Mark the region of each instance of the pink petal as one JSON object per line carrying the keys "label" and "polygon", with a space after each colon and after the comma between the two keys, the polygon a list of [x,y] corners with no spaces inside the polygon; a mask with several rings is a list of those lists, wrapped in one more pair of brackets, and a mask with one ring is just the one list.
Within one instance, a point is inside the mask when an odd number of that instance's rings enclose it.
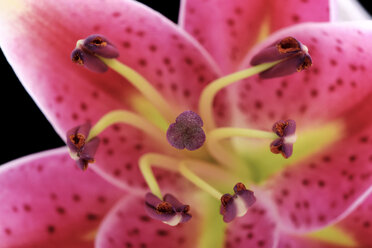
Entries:
{"label": "pink petal", "polygon": [[268,27],[270,32],[274,31],[280,28],[295,24],[302,22],[315,21],[329,21],[329,15],[328,0],[294,0],[286,1],[284,5],[282,1],[272,0],[268,1],[254,0],[247,1],[241,0],[226,1],[226,0],[211,1],[189,0],[183,0],[179,20],[181,26],[198,40],[216,60],[225,73],[236,70],[242,60],[249,50],[257,41],[263,23],[269,18],[270,22]]}
{"label": "pink petal", "polygon": [[316,240],[309,238],[293,235],[282,233],[280,235],[279,242],[277,247],[280,248],[295,248],[299,247],[302,248],[342,248],[351,247],[349,246],[344,246],[329,244],[329,243]]}
{"label": "pink petal", "polygon": [[[293,74],[289,76],[260,81],[257,76],[232,85],[230,94],[235,94],[240,97],[230,99],[234,102],[232,107],[236,109],[238,115],[243,117],[238,120],[243,124],[268,129],[279,119],[286,119],[290,118],[295,120],[300,130],[311,125],[341,116],[347,110],[353,109],[358,104],[367,99],[372,89],[372,73],[368,72],[369,65],[372,61],[372,57],[366,52],[372,49],[372,45],[369,41],[372,36],[371,22],[360,22],[356,23],[320,24],[305,24],[283,30],[273,35],[256,49],[250,53],[245,64],[247,68],[251,57],[264,47],[284,37],[292,36],[308,46],[314,65],[307,71]],[[364,121],[369,116],[364,116]]]}
{"label": "pink petal", "polygon": [[0,235],[1,245],[9,247],[90,247],[93,240],[86,237],[95,230],[106,213],[122,195],[123,191],[109,184],[89,169],[85,174],[75,167],[74,162],[70,159],[66,147],[40,153],[16,160],[0,167]]}
{"label": "pink petal", "polygon": [[[151,219],[146,213],[144,209],[144,198],[128,197],[121,201],[117,205],[104,220],[99,230],[96,241],[96,247],[106,248],[107,247],[113,248],[120,247],[160,247],[164,248],[185,247],[196,247],[199,229],[200,227],[198,221],[194,216],[189,222],[172,227],[157,220]],[[191,212],[193,215],[193,211],[191,208]]]}
{"label": "pink petal", "polygon": [[372,144],[371,140],[372,136],[372,126],[361,130],[355,130],[354,134],[338,142],[327,149],[300,162],[286,169],[278,176],[268,182],[267,188],[271,190],[273,200],[276,204],[278,208],[279,217],[283,226],[292,232],[296,233],[318,229],[330,224],[334,223],[349,214],[362,201],[372,192],[372,159],[371,154]]}
{"label": "pink petal", "polygon": [[249,50],[255,44],[260,28],[259,22],[262,23],[265,12],[264,7],[266,2],[262,1],[249,1],[249,5],[246,0],[234,0],[233,4],[229,1],[220,0],[216,1],[182,0],[181,10],[179,22],[182,27],[199,41],[215,59],[225,73],[230,72],[236,68]]}
{"label": "pink petal", "polygon": [[366,200],[349,215],[336,225],[340,227],[350,235],[359,243],[361,247],[372,247],[372,242],[371,238],[372,232],[372,196],[370,195]]}
{"label": "pink petal", "polygon": [[275,219],[272,215],[272,211],[268,207],[261,194],[255,191],[255,195],[257,196],[257,200],[254,204],[248,211],[245,216],[236,219],[227,226],[226,233],[225,248],[243,248],[247,247],[251,248],[268,247],[275,247],[277,240],[276,228]]}
{"label": "pink petal", "polygon": [[328,0],[287,0],[284,5],[283,2],[275,0],[270,0],[270,2],[265,6],[269,6],[270,12],[269,16],[270,20],[270,28],[271,32],[275,31],[282,28],[293,25],[305,22],[326,22],[330,20],[330,8]]}
{"label": "pink petal", "polygon": [[[69,56],[78,39],[84,38],[93,33],[101,33],[117,46],[121,54],[120,60],[138,71],[157,87],[172,104],[178,103],[185,109],[196,109],[199,94],[202,88],[218,75],[216,69],[202,48],[181,29],[154,11],[134,1],[113,0],[108,4],[98,0],[76,2],[71,0],[59,2],[46,0],[36,1],[26,0],[14,9],[12,4],[1,6],[5,9],[0,17],[0,44],[10,63],[26,88],[58,132],[64,138],[66,130],[90,120],[93,124],[106,113],[114,109],[128,109],[130,100],[134,90],[125,80],[112,71],[102,74],[93,73],[72,63]],[[155,151],[153,142],[129,126],[119,125],[102,133],[103,144],[99,149],[96,160],[105,176],[116,179],[124,185],[139,186],[143,184],[137,168],[138,157],[146,151]]]}

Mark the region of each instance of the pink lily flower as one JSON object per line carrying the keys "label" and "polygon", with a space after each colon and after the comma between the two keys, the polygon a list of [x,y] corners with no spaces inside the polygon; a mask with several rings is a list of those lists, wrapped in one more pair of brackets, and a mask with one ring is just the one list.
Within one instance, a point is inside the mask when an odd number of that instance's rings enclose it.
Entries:
{"label": "pink lily flower", "polygon": [[[289,0],[284,4],[280,1],[219,1],[183,0],[178,26],[147,7],[130,0],[91,1],[6,0],[0,2],[0,46],[24,85],[63,140],[70,129],[88,122],[95,124],[104,116],[116,110],[130,111],[144,119],[128,118],[138,124],[115,124],[99,133],[100,145],[86,172],[79,170],[65,147],[21,158],[0,167],[0,247],[262,247],[372,247],[371,191],[372,179],[371,163],[372,121],[370,115],[372,74],[369,70],[372,30],[371,22],[331,23],[329,1]],[[120,51],[119,61],[133,69],[149,81],[177,114],[187,110],[210,113],[215,123],[204,117],[207,144],[213,130],[226,126],[269,131],[278,120],[296,120],[298,141],[294,144],[293,156],[288,159],[272,154],[268,148],[273,139],[248,139],[227,135],[231,142],[219,146],[207,145],[196,151],[178,151],[165,141],[165,130],[170,123],[164,121],[130,82],[111,70],[98,74],[81,68],[72,63],[69,56],[77,41],[95,33],[101,33]],[[220,203],[191,184],[187,168],[174,171],[170,165],[154,170],[161,189],[175,196],[183,203],[190,205],[193,218],[186,223],[171,226],[149,217],[144,209],[145,195],[149,190],[137,163],[158,155],[178,161],[196,161],[198,174],[219,190],[228,193],[240,179],[255,193],[256,201],[243,216],[225,224],[220,213]],[[253,56],[284,37],[294,37],[308,47],[314,64],[308,71],[265,80],[256,75],[226,87],[216,96],[212,111],[198,107],[201,94],[208,84],[224,76],[249,67]],[[236,184],[233,196],[228,196],[225,203],[247,192],[244,185]],[[221,167],[227,174],[219,175]],[[210,166],[211,161],[222,166]],[[185,205],[182,214],[188,215]],[[157,133],[164,138],[156,140]]]}

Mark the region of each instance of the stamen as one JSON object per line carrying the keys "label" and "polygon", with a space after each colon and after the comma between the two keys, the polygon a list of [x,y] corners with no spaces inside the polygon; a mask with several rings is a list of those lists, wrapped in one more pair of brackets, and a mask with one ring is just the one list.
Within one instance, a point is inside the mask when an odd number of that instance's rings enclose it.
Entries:
{"label": "stamen", "polygon": [[204,191],[208,193],[212,196],[219,200],[221,197],[222,193],[220,193],[220,192],[205,181],[194,173],[187,167],[190,162],[191,161],[184,160],[180,162],[179,166],[179,170],[182,175],[191,182],[198,187]]}
{"label": "stamen", "polygon": [[296,137],[295,133],[296,129],[296,124],[294,120],[287,120],[285,121],[282,120],[275,122],[272,129],[274,133],[275,133],[280,137],[276,139],[271,143],[270,148],[271,152],[275,154],[282,154],[284,158],[288,158],[292,155],[293,151],[293,145],[296,140]]}
{"label": "stamen", "polygon": [[232,221],[236,217],[240,217],[244,216],[247,212],[249,207],[255,203],[256,199],[253,192],[247,189],[243,183],[237,183],[234,187],[235,195],[225,194],[221,197],[221,205],[220,212],[223,216],[223,220],[228,223]]}
{"label": "stamen", "polygon": [[259,130],[240,128],[218,128],[209,132],[208,135],[207,146],[208,150],[213,157],[221,163],[231,168],[234,167],[243,166],[244,162],[232,152],[222,145],[221,142],[223,139],[235,137],[257,138],[264,139],[275,139],[276,135],[271,132],[268,132]]}
{"label": "stamen", "polygon": [[169,121],[173,120],[176,115],[175,110],[171,106],[155,88],[150,82],[137,72],[133,69],[115,59],[107,59],[100,57],[101,60],[110,68],[125,78],[155,106],[165,117]]}
{"label": "stamen", "polygon": [[94,54],[106,58],[116,58],[120,55],[116,47],[111,43],[103,36],[94,34],[89,36],[84,40],[83,45],[85,48]]}
{"label": "stamen", "polygon": [[143,176],[144,176],[146,182],[152,193],[159,198],[162,199],[162,196],[160,188],[152,171],[151,168],[152,165],[156,165],[158,167],[166,169],[177,172],[178,170],[177,166],[176,165],[178,164],[178,160],[161,154],[152,153],[148,153],[144,155],[139,159],[139,167]]}
{"label": "stamen", "polygon": [[106,38],[100,35],[89,35],[86,39],[78,41],[76,49],[72,52],[71,57],[73,62],[83,65],[95,72],[105,72],[109,67],[125,78],[139,91],[165,116],[168,121],[172,120],[176,114],[172,111],[174,111],[159,92],[144,77],[134,70],[115,59],[119,55],[118,51],[113,44],[109,42]]}
{"label": "stamen", "polygon": [[203,122],[199,115],[192,111],[185,111],[176,118],[176,122],[170,125],[167,131],[167,138],[169,143],[174,147],[178,149],[182,149],[186,148],[187,150],[192,151],[199,149],[204,143],[206,138],[205,134],[202,128]]}
{"label": "stamen", "polygon": [[308,52],[308,48],[296,39],[292,37],[287,37],[281,40],[280,40],[265,48],[252,58],[251,65],[256,65],[260,64],[274,61],[281,60],[281,62],[271,68],[260,73],[259,76],[262,78],[270,78],[283,76],[298,72],[308,68],[312,65],[312,61],[310,56]]}
{"label": "stamen", "polygon": [[180,223],[184,223],[190,220],[192,216],[188,213],[190,209],[189,205],[185,205],[178,201],[174,196],[170,194],[166,194],[164,197],[164,201],[160,200],[158,197],[151,193],[147,193],[145,199],[145,209],[149,216],[155,219],[159,220],[168,225],[175,226]]}
{"label": "stamen", "polygon": [[97,137],[88,141],[86,138],[89,134],[91,125],[87,122],[86,124],[79,126],[73,128],[67,131],[66,137],[67,135],[66,142],[69,149],[71,158],[75,160],[79,168],[83,170],[83,171],[87,169],[89,163],[94,163],[95,161],[94,156],[98,147],[99,143],[99,138]]}
{"label": "stamen", "polygon": [[206,130],[211,130],[215,128],[215,124],[213,116],[213,107],[212,109],[213,100],[218,91],[228,86],[245,78],[247,78],[260,73],[272,67],[281,62],[279,59],[278,61],[267,63],[262,64],[240,71],[231,74],[220,78],[212,82],[205,87],[201,94],[199,104],[199,112],[201,116],[204,121]]}
{"label": "stamen", "polygon": [[142,173],[152,193],[161,199],[162,197],[161,191],[155,177],[152,172],[151,167],[154,166],[175,172],[180,172],[185,178],[189,180],[197,186],[215,196],[219,201],[221,194],[211,186],[199,177],[193,172],[186,167],[189,166],[194,166],[196,171],[211,180],[218,178],[218,180],[223,181],[227,183],[236,182],[236,178],[229,175],[226,171],[222,170],[215,165],[210,164],[203,161],[194,159],[182,160],[161,154],[153,153],[147,153],[142,156],[139,160],[139,166]]}
{"label": "stamen", "polygon": [[71,56],[71,60],[75,63],[79,65],[83,66],[92,71],[100,73],[107,72],[108,68],[100,59],[93,55],[84,51],[84,50],[80,48],[77,48],[72,51]]}
{"label": "stamen", "polygon": [[163,147],[167,147],[167,143],[164,137],[164,132],[155,126],[150,123],[142,117],[136,114],[129,111],[123,110],[115,110],[110,112],[105,115],[94,125],[89,134],[88,141],[99,135],[103,131],[110,126],[114,124],[119,123],[127,124],[139,129],[160,143]]}

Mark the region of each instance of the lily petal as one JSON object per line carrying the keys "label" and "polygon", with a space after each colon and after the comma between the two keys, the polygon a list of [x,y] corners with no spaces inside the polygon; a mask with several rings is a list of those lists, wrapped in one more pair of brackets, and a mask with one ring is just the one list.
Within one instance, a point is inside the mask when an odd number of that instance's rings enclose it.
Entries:
{"label": "lily petal", "polygon": [[282,28],[296,24],[307,22],[326,22],[330,20],[330,11],[329,0],[292,0],[286,1],[284,5],[283,2],[272,0],[270,0],[268,4],[270,11],[269,17],[270,21],[270,31],[273,32]]}
{"label": "lily petal", "polygon": [[192,221],[172,227],[157,220],[151,219],[146,213],[144,209],[144,202],[143,197],[141,198],[132,196],[124,199],[117,204],[106,217],[100,228],[97,236],[95,246],[104,248],[110,247],[162,247],[166,248],[181,247],[197,247],[198,229],[197,221],[193,217]]}
{"label": "lily petal", "polygon": [[239,119],[245,122],[236,124],[253,126],[266,129],[279,119],[293,118],[301,129],[339,117],[347,110],[354,107],[368,96],[372,90],[372,75],[368,70],[368,66],[372,61],[372,57],[366,52],[372,49],[372,45],[369,41],[372,36],[372,22],[352,22],[350,23],[304,24],[282,30],[276,33],[253,51],[248,57],[244,67],[248,67],[248,62],[258,51],[281,38],[289,36],[295,37],[308,47],[314,64],[309,70],[284,77],[266,80],[261,80],[257,77],[253,77],[233,85],[230,90],[238,96],[232,106],[237,109],[238,114],[246,117]]}
{"label": "lily petal", "polygon": [[237,218],[227,226],[226,233],[225,246],[226,248],[253,247],[251,248],[260,247],[276,247],[277,241],[277,233],[276,228],[275,217],[271,215],[271,210],[267,206],[261,194],[257,193],[256,195],[258,196],[257,200],[252,207],[249,208],[247,212],[243,217]]}
{"label": "lily petal", "polygon": [[237,68],[251,47],[263,37],[260,37],[284,27],[302,22],[315,21],[329,21],[329,16],[328,0],[292,0],[288,1],[284,4],[280,1],[271,0],[267,1],[257,0],[243,1],[245,0],[235,0],[231,1],[223,0],[210,1],[188,0],[182,0],[179,20],[179,24],[199,41],[215,59],[220,66],[223,72],[227,73],[237,69]]}
{"label": "lily petal", "polygon": [[338,221],[345,217],[359,205],[372,191],[372,181],[371,152],[372,144],[370,138],[372,135],[372,126],[354,134],[338,142],[315,155],[313,155],[287,168],[279,175],[268,182],[267,188],[271,190],[273,199],[278,207],[279,217],[284,228],[294,233],[301,233],[308,231],[316,230]]}
{"label": "lily petal", "polygon": [[93,171],[89,170],[85,173],[81,172],[70,158],[65,147],[25,157],[11,162],[0,167],[0,212],[0,235],[1,245],[6,247],[90,247],[93,241],[91,233],[95,231],[105,214],[121,196],[123,192],[99,177]]}
{"label": "lily petal", "polygon": [[352,236],[358,243],[362,247],[371,247],[372,245],[371,235],[372,235],[372,197],[371,195],[359,206],[349,215],[336,225],[341,228]]}
{"label": "lily petal", "polygon": [[336,245],[316,240],[314,240],[310,238],[293,235],[282,233],[281,232],[279,242],[277,247],[280,248],[294,248],[298,247],[305,248],[346,248],[351,246],[348,246]]}
{"label": "lily petal", "polygon": [[257,24],[262,22],[265,14],[264,5],[265,1],[253,1],[235,0],[233,4],[229,1],[222,0],[214,1],[183,0],[181,6],[179,21],[180,26],[195,37],[207,50],[219,64],[222,69],[225,73],[229,72],[236,68],[247,52],[249,48],[255,44],[260,28]]}
{"label": "lily petal", "polygon": [[[71,62],[69,56],[77,41],[93,33],[101,33],[117,46],[121,56],[119,60],[130,66],[146,77],[171,103],[189,109],[196,109],[199,93],[206,83],[212,81],[218,73],[216,67],[200,45],[181,29],[159,14],[137,2],[126,0],[113,0],[106,4],[99,0],[84,1],[77,4],[72,0],[58,2],[49,0],[33,1],[8,0],[0,2],[0,44],[7,58],[23,84],[61,137],[65,137],[65,132],[73,127],[89,121],[93,124],[106,113],[114,109],[131,109],[135,90],[121,77],[112,71],[102,74],[97,74],[79,67]],[[136,166],[139,156],[148,150],[155,151],[153,142],[129,126],[119,125],[102,133],[102,146],[97,150],[96,163],[106,177],[119,181],[125,186],[140,187],[143,182]]]}

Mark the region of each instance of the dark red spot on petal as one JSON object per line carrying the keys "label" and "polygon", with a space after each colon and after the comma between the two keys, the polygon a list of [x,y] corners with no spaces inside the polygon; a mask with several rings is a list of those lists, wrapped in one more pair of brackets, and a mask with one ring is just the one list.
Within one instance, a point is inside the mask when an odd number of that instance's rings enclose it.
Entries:
{"label": "dark red spot on petal", "polygon": [[76,202],[80,202],[81,200],[81,199],[80,195],[76,194],[75,193],[72,197],[73,201]]}
{"label": "dark red spot on petal", "polygon": [[31,206],[27,204],[24,204],[23,207],[26,212],[30,212],[31,210]]}
{"label": "dark red spot on petal", "polygon": [[93,213],[87,213],[86,215],[86,219],[89,221],[94,221],[98,220],[98,215]]}
{"label": "dark red spot on petal", "polygon": [[59,206],[55,208],[57,209],[56,210],[58,214],[63,215],[66,213],[65,209],[63,207]]}
{"label": "dark red spot on petal", "polygon": [[47,227],[47,231],[50,235],[51,234],[55,233],[56,229],[55,226],[51,225],[48,225]]}

